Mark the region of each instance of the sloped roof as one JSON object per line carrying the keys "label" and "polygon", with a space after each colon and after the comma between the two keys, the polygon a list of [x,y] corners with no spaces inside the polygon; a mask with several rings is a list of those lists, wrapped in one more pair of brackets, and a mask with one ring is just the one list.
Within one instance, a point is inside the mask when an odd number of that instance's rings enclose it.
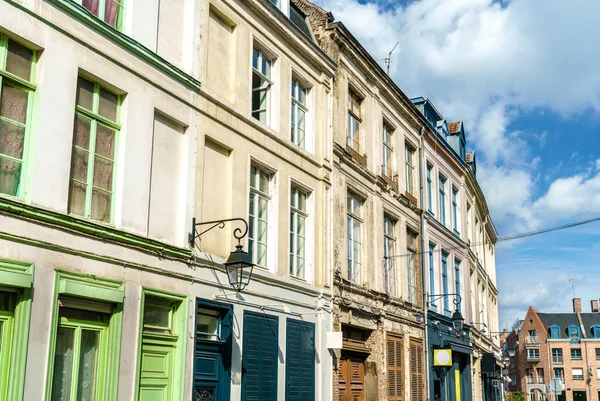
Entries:
{"label": "sloped roof", "polygon": [[304,12],[294,4],[290,2],[290,19],[293,24],[312,41],[316,43],[312,34],[311,28],[310,28]]}
{"label": "sloped roof", "polygon": [[448,123],[448,128],[450,135],[459,133],[461,129],[462,121],[455,121],[457,122],[452,122]]}
{"label": "sloped roof", "polygon": [[[548,328],[553,325],[556,325],[560,327],[560,332],[561,338],[568,339],[567,327],[573,325],[580,327],[579,321],[575,313],[536,313],[546,328]],[[600,313],[581,313],[581,317],[585,331],[585,337],[594,337],[590,328],[596,324],[600,324]]]}

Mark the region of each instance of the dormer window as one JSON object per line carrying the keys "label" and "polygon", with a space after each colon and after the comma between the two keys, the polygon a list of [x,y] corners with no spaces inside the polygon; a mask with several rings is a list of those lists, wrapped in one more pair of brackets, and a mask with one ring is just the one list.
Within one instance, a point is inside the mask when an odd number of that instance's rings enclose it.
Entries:
{"label": "dormer window", "polygon": [[553,325],[549,327],[550,338],[553,339],[559,339],[560,337],[560,327],[557,325]]}
{"label": "dormer window", "polygon": [[573,324],[568,327],[567,332],[570,339],[571,343],[579,343],[580,341],[580,328],[577,326]]}
{"label": "dormer window", "polygon": [[600,324],[595,324],[597,325],[592,326],[592,331],[595,339],[596,338],[600,338]]}

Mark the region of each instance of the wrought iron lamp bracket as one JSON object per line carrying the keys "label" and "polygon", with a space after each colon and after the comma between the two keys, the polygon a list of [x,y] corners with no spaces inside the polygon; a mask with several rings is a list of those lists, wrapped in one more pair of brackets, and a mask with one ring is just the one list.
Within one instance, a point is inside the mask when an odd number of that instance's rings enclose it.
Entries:
{"label": "wrought iron lamp bracket", "polygon": [[[238,245],[240,245],[243,238],[247,235],[249,230],[249,226],[246,220],[242,218],[235,218],[211,221],[197,223],[196,218],[192,218],[192,230],[188,236],[188,240],[190,247],[194,247],[196,239],[215,228],[224,229],[225,223],[238,221],[244,223],[244,230],[238,227],[233,230],[233,235],[238,241]],[[196,227],[206,226],[210,225],[210,227],[204,230],[199,232]]]}
{"label": "wrought iron lamp bracket", "polygon": [[450,296],[454,296],[454,299],[452,300],[453,304],[457,307],[462,302],[462,298],[460,294],[454,293],[450,293],[446,294],[433,294],[429,296],[430,298],[430,304],[432,304],[436,301],[442,298]]}

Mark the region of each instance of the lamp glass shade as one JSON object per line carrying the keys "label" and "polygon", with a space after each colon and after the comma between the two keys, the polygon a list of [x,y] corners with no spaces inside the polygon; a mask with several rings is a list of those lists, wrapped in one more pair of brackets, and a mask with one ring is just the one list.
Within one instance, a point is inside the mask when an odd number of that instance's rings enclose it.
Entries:
{"label": "lamp glass shade", "polygon": [[509,347],[508,352],[509,357],[514,357],[516,353],[516,350],[514,349],[510,349]]}
{"label": "lamp glass shade", "polygon": [[236,292],[242,291],[249,283],[251,278],[254,265],[249,254],[243,250],[241,245],[237,245],[235,251],[231,252],[229,258],[224,264],[226,268],[229,282]]}
{"label": "lamp glass shade", "polygon": [[456,309],[453,314],[451,318],[452,323],[455,330],[455,331],[460,332],[463,328],[464,319],[462,315],[458,309]]}

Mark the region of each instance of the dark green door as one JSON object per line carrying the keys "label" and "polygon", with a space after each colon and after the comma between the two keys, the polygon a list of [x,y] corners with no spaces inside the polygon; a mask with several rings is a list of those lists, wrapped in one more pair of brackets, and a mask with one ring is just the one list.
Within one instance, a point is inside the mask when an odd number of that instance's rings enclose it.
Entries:
{"label": "dark green door", "polygon": [[311,323],[291,319],[287,319],[286,338],[286,401],[315,401],[315,326]]}

